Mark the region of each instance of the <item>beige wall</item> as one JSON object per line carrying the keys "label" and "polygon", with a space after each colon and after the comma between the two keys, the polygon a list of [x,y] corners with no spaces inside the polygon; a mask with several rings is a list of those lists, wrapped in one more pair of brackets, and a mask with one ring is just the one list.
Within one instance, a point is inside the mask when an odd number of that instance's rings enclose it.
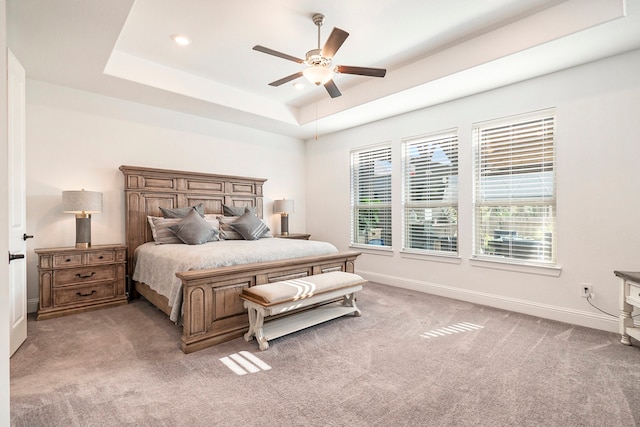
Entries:
{"label": "beige wall", "polygon": [[[580,282],[592,283],[595,294],[594,303],[612,314],[618,313],[618,285],[612,270],[640,270],[640,163],[640,50],[506,87],[326,136],[307,142],[307,193],[320,195],[307,200],[307,231],[344,249],[349,247],[350,218],[349,183],[349,151],[354,148],[391,140],[393,151],[393,252],[368,251],[357,260],[356,269],[370,279],[383,283],[452,297],[569,322],[617,331],[616,319],[596,311],[580,295]],[[561,270],[511,269],[495,263],[479,263],[471,260],[472,230],[472,123],[543,109],[556,106],[557,120],[557,260]],[[423,256],[409,256],[401,254],[401,162],[400,143],[402,138],[458,127],[460,141],[459,160],[459,235],[460,259],[452,260]],[[338,172],[326,175],[327,166]]]}
{"label": "beige wall", "polygon": [[75,241],[75,220],[73,215],[61,213],[61,191],[84,189],[103,192],[104,211],[92,217],[92,243],[125,243],[123,176],[117,167],[127,165],[267,178],[264,188],[265,219],[274,232],[280,229],[279,216],[272,214],[272,200],[285,197],[295,201],[295,213],[290,216],[290,230],[305,232],[304,143],[299,140],[202,118],[88,93],[32,80],[27,80],[27,232],[36,236],[28,242],[28,285],[29,311],[35,311],[38,297],[36,259],[33,249],[43,247],[73,246]]}

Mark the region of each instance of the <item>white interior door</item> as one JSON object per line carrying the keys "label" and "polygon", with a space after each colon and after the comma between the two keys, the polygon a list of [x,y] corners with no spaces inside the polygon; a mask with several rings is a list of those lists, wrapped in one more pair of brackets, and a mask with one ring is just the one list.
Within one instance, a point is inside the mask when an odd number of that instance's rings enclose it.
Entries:
{"label": "white interior door", "polygon": [[12,355],[26,339],[27,335],[26,244],[26,223],[25,134],[25,71],[12,52],[8,51],[7,65],[8,77],[7,91],[8,127],[8,213],[9,239],[9,276],[10,330],[10,354]]}

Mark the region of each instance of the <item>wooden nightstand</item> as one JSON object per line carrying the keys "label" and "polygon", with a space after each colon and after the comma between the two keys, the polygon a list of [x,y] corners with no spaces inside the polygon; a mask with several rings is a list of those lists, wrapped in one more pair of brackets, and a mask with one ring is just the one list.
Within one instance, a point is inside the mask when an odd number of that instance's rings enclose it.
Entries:
{"label": "wooden nightstand", "polygon": [[89,248],[78,249],[73,247],[59,248],[46,248],[34,250],[38,254],[39,288],[39,306],[36,320],[40,320],[106,307],[127,304],[126,289],[126,245],[96,245]]}
{"label": "wooden nightstand", "polygon": [[286,235],[277,234],[275,237],[280,238],[298,239],[305,240],[309,240],[310,236],[310,234],[298,233],[290,233]]}
{"label": "wooden nightstand", "polygon": [[632,314],[634,308],[640,308],[640,272],[634,272],[614,271],[614,273],[619,279],[620,288],[619,303],[620,307],[619,324],[619,329],[621,336],[621,343],[627,345],[631,345],[630,337],[640,341],[640,328],[635,327]]}

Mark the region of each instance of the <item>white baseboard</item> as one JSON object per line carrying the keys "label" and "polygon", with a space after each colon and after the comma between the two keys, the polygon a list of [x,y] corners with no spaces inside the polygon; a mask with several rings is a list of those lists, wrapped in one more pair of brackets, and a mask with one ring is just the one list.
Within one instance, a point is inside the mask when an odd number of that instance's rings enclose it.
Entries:
{"label": "white baseboard", "polygon": [[612,332],[618,332],[618,319],[602,314],[537,303],[529,301],[480,292],[444,285],[415,280],[358,270],[357,274],[372,282],[415,291],[436,295],[521,313],[581,326]]}
{"label": "white baseboard", "polygon": [[37,298],[33,299],[28,299],[27,302],[27,313],[33,313],[37,312],[38,309],[39,299]]}
{"label": "white baseboard", "polygon": [[[480,292],[444,285],[358,270],[357,273],[372,282],[415,291],[469,302],[521,313],[558,321],[611,332],[618,332],[618,319],[602,314],[537,303],[529,301]],[[27,313],[37,313],[39,299],[27,299]]]}

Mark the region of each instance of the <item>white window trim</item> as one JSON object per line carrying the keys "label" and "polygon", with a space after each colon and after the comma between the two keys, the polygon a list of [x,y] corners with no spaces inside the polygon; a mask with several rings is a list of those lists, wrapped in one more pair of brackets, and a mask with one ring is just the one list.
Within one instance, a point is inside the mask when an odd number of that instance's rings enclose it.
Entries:
{"label": "white window trim", "polygon": [[[507,203],[512,206],[539,204],[552,204],[554,211],[552,234],[552,261],[540,261],[511,258],[501,258],[479,253],[477,246],[478,233],[477,210],[478,205],[477,198],[479,189],[478,180],[478,144],[477,133],[479,127],[486,128],[506,126],[552,116],[554,117],[554,127],[557,127],[555,107],[499,119],[475,123],[472,125],[473,133],[472,139],[474,147],[473,170],[473,184],[472,219],[473,235],[471,260],[473,265],[483,266],[492,265],[499,265],[501,269],[517,271],[530,272],[527,270],[553,271],[560,270],[557,258],[557,201],[555,184],[557,180],[557,135],[554,129],[553,152],[553,186],[551,198],[542,201],[537,197],[533,199]],[[495,204],[502,204],[497,201],[482,204],[484,205]]]}
{"label": "white window trim", "polygon": [[[402,159],[401,176],[402,187],[401,192],[401,227],[402,235],[400,252],[404,254],[415,255],[427,255],[432,258],[438,257],[451,258],[459,258],[460,243],[457,237],[459,234],[459,221],[455,223],[456,251],[449,251],[433,249],[409,248],[407,246],[408,233],[406,219],[406,210],[414,208],[416,204],[422,204],[420,203],[407,201],[407,186],[408,182],[407,171],[408,167],[407,150],[407,145],[417,143],[432,143],[438,140],[454,136],[456,144],[456,169],[455,173],[456,179],[459,175],[459,143],[460,139],[459,135],[458,128],[452,128],[405,138],[401,140]],[[453,207],[459,212],[458,185],[456,181],[455,191],[453,195],[455,200],[450,203],[442,202],[423,202],[426,209],[430,208],[442,207]]]}
{"label": "white window trim", "polygon": [[476,267],[507,271],[540,275],[554,277],[559,277],[563,268],[557,264],[535,264],[523,262],[514,262],[502,259],[486,258],[479,256],[473,256],[469,261],[471,266]]}
{"label": "white window trim", "polygon": [[[354,200],[355,191],[354,184],[354,155],[364,152],[386,149],[388,149],[391,157],[391,162],[393,161],[392,144],[390,140],[385,142],[366,146],[352,148],[350,152],[350,218],[350,247],[369,250],[376,252],[393,251],[392,245],[380,245],[357,242],[357,237],[355,211],[356,207]],[[390,181],[389,188],[389,195],[390,199],[388,203],[381,204],[379,208],[389,209],[390,215],[388,229],[391,234],[391,241],[393,242],[393,162],[391,163],[389,172]]]}

